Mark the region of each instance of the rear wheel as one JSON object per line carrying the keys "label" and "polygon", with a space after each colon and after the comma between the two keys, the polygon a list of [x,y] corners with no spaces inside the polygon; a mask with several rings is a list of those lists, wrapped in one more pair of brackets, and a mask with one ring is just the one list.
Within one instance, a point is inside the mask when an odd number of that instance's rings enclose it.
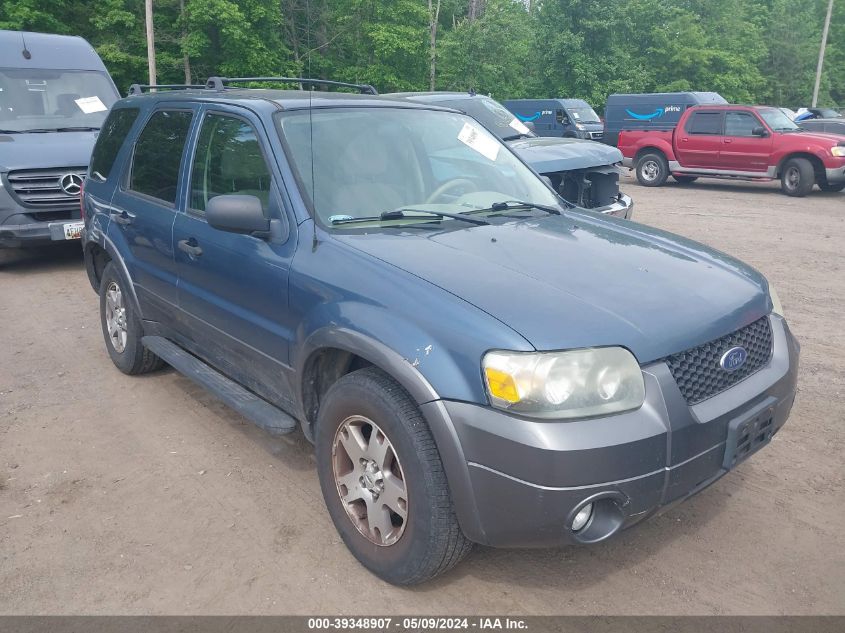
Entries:
{"label": "rear wheel", "polygon": [[680,184],[688,184],[694,182],[699,178],[697,176],[693,176],[677,175],[673,174],[672,177],[674,180]]}
{"label": "rear wheel", "polygon": [[131,375],[147,373],[161,368],[164,364],[160,358],[141,345],[142,329],[139,317],[135,312],[127,294],[127,286],[117,271],[113,263],[108,263],[103,271],[100,286],[100,303],[101,323],[107,350],[114,364],[124,373]]}
{"label": "rear wheel", "polygon": [[803,197],[810,193],[815,182],[815,175],[812,163],[808,160],[804,158],[794,158],[787,161],[783,168],[781,176],[782,191],[787,195],[795,197]]}
{"label": "rear wheel", "polygon": [[636,164],[636,176],[639,183],[644,186],[651,187],[655,187],[663,185],[666,181],[669,175],[669,169],[667,160],[663,154],[655,152],[642,155]]}
{"label": "rear wheel", "polygon": [[842,191],[845,187],[845,183],[827,184],[829,183],[818,183],[819,188],[823,191],[828,192],[837,192]]}
{"label": "rear wheel", "polygon": [[371,572],[390,583],[404,585],[420,583],[448,570],[468,554],[472,544],[463,534],[458,524],[439,454],[428,426],[414,403],[401,387],[380,370],[370,367],[347,374],[330,387],[320,405],[316,433],[316,449],[319,478],[327,509],[341,537],[354,556]]}

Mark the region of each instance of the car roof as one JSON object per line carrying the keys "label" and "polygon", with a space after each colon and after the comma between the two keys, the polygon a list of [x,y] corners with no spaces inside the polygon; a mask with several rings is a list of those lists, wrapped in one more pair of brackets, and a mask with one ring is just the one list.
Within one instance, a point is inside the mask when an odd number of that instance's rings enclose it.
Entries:
{"label": "car roof", "polygon": [[[15,68],[32,68],[52,70],[88,70],[105,72],[106,68],[92,46],[83,37],[20,31],[0,30],[0,66]],[[29,57],[25,57],[24,50],[28,51]]]}
{"label": "car roof", "polygon": [[410,99],[424,103],[435,103],[443,101],[467,100],[475,98],[491,98],[484,95],[480,95],[475,93],[465,92],[430,91],[426,92],[405,92],[389,93],[382,96],[403,99]]}
{"label": "car roof", "polygon": [[411,109],[437,109],[447,111],[455,111],[449,108],[434,108],[395,97],[391,95],[377,95],[319,91],[271,89],[228,88],[221,90],[198,88],[194,89],[165,90],[132,95],[122,100],[127,103],[140,101],[173,102],[194,101],[212,103],[238,103],[242,105],[261,103],[272,103],[278,110],[291,110],[345,106],[358,107],[389,107]]}

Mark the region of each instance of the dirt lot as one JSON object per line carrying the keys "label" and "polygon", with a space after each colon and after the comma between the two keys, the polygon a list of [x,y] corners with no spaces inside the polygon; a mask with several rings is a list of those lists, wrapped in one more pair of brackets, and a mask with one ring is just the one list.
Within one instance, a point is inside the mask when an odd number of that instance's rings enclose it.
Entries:
{"label": "dirt lot", "polygon": [[688,503],[603,545],[554,551],[504,551],[479,548],[456,570],[435,582],[411,590],[382,584],[356,563],[340,541],[324,509],[309,445],[299,436],[273,440],[172,370],[137,379],[124,376],[111,365],[101,336],[96,301],[83,272],[77,247],[22,255],[1,253],[0,274],[0,613],[361,613],[465,613],[845,614],[845,459],[845,194],[819,194],[800,200],[786,198],[772,184],[728,184],[712,181],[647,190],[626,179],[625,188],[636,200],[636,219],[709,243],[754,264],[776,284],[793,329],[803,345],[799,395],[791,420],[770,447]]}

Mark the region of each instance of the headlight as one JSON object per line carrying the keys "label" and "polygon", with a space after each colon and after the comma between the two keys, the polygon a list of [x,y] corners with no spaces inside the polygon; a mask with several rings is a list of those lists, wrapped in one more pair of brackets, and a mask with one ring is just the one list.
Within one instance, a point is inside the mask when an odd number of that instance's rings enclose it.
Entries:
{"label": "headlight", "polygon": [[836,146],[830,149],[833,156],[838,157],[845,157],[845,146]]}
{"label": "headlight", "polygon": [[575,125],[576,129],[580,130],[584,130],[585,128],[586,127],[582,124],[577,124]]}
{"label": "headlight", "polygon": [[543,418],[563,418],[586,417],[622,412],[640,407],[644,403],[645,392],[642,372],[633,354],[621,347],[581,349],[561,352],[513,352],[497,351],[487,352],[481,364],[492,406],[528,416]]}
{"label": "headlight", "polygon": [[773,305],[772,312],[780,316],[784,316],[783,306],[782,305],[776,290],[770,282],[769,287],[769,295]]}

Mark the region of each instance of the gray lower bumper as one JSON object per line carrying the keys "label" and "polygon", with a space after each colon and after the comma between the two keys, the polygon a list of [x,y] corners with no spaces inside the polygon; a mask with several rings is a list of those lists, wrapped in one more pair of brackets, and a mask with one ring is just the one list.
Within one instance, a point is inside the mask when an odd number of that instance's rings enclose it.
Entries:
{"label": "gray lower bumper", "polygon": [[[486,407],[468,403],[435,401],[421,406],[431,424],[441,452],[461,525],[469,539],[489,545],[507,547],[541,547],[600,540],[700,491],[728,471],[724,464],[729,428],[734,421],[742,422],[764,408],[775,434],[786,421],[795,396],[799,347],[782,318],[771,316],[774,344],[773,356],[767,366],[726,391],[692,407],[686,404],[667,366],[661,362],[644,367],[647,400],[639,410],[604,418],[563,422],[536,421],[517,417]],[[593,539],[575,534],[567,527],[576,511],[588,501],[595,501],[613,515],[613,525]]]}
{"label": "gray lower bumper", "polygon": [[828,184],[837,184],[845,182],[845,166],[837,168],[826,169],[826,180]]}
{"label": "gray lower bumper", "polygon": [[25,246],[34,246],[54,242],[65,241],[64,224],[80,223],[81,219],[72,219],[49,222],[40,222],[24,224],[6,224],[0,225],[0,247],[6,247],[15,248]]}
{"label": "gray lower bumper", "polygon": [[607,206],[593,209],[592,210],[600,213],[626,219],[630,219],[632,216],[634,204],[632,199],[627,195],[620,193],[617,202]]}

